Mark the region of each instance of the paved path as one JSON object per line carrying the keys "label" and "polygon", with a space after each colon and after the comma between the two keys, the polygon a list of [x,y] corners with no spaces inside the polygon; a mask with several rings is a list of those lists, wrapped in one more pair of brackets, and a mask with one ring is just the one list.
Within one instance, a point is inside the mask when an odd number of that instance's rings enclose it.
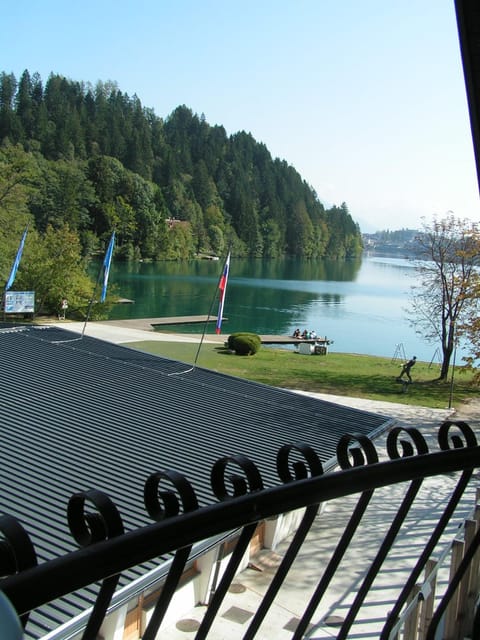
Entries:
{"label": "paved path", "polygon": [[[199,343],[202,334],[178,334],[154,331],[152,327],[149,329],[144,326],[141,321],[132,321],[132,325],[110,323],[110,321],[100,322],[87,322],[86,327],[84,322],[59,322],[48,323],[50,326],[54,326],[77,333],[82,333],[85,327],[85,335],[117,344],[146,341],[169,341],[195,343]],[[216,344],[225,342],[225,335],[206,335],[203,342]]]}

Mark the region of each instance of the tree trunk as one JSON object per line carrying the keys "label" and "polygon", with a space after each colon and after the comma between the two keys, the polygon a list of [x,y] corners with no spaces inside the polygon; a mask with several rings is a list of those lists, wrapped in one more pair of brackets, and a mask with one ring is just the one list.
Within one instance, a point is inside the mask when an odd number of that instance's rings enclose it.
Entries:
{"label": "tree trunk", "polygon": [[451,357],[453,352],[453,344],[450,344],[445,347],[442,347],[443,354],[443,358],[439,380],[446,380],[448,375]]}

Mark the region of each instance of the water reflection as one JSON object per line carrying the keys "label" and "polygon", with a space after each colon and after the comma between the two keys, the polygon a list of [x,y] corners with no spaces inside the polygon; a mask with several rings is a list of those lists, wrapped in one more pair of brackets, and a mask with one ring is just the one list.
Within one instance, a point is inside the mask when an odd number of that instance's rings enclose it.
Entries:
{"label": "water reflection", "polygon": [[267,261],[259,260],[239,260],[235,270],[235,276],[239,278],[252,279],[260,281],[264,280],[285,281],[354,281],[361,266],[361,259],[344,261],[324,260],[304,260],[288,258]]}

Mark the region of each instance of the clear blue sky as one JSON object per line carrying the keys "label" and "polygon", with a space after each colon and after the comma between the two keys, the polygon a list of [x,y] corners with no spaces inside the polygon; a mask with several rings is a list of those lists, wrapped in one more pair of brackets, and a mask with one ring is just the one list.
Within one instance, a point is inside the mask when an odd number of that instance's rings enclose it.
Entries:
{"label": "clear blue sky", "polygon": [[212,124],[222,124],[229,134],[243,129],[268,146],[271,153],[293,165],[326,205],[347,203],[352,215],[364,231],[420,226],[422,215],[428,219],[452,211],[459,217],[480,221],[480,206],[453,0],[84,0],[75,3],[62,0],[18,0],[2,3],[2,36],[0,40],[0,69],[19,78],[24,69],[39,72],[45,84],[51,71],[83,82],[116,81],[121,91],[138,97],[160,117],[167,117],[179,104],[185,104]]}

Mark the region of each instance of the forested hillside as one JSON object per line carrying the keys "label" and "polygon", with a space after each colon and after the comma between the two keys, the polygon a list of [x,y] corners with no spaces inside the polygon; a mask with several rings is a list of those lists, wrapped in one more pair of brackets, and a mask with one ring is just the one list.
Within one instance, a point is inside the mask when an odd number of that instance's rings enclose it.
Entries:
{"label": "forested hillside", "polygon": [[[223,255],[229,246],[237,256],[268,257],[290,255],[311,258],[327,256],[337,258],[357,255],[361,250],[361,235],[345,204],[325,210],[314,191],[286,161],[272,158],[267,148],[244,131],[228,136],[222,126],[212,126],[185,106],[180,106],[164,120],[142,105],[139,98],[122,93],[115,83],[98,83],[94,86],[51,74],[44,85],[39,75],[25,71],[17,81],[13,74],[2,73],[0,77],[0,134],[2,174],[0,188],[0,215],[26,215],[41,235],[50,224],[54,229],[67,224],[70,231],[77,234],[84,255],[103,246],[112,228],[117,230],[117,258],[168,259],[188,258],[202,252]],[[10,179],[17,190],[16,202],[6,202],[12,194]]]}

